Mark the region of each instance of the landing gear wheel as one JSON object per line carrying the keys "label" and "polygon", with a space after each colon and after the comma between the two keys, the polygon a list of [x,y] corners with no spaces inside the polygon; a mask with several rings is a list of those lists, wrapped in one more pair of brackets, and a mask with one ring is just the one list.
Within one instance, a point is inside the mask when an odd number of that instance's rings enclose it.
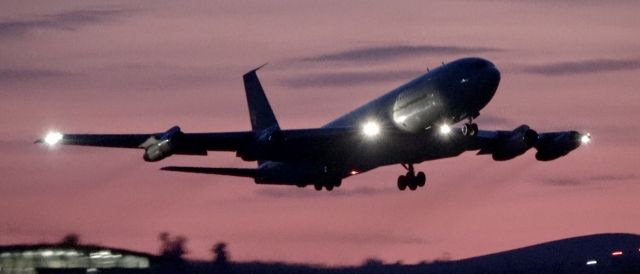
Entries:
{"label": "landing gear wheel", "polygon": [[420,187],[424,187],[426,180],[426,176],[424,172],[420,172],[416,173],[414,169],[413,164],[404,164],[403,162],[402,166],[407,170],[407,174],[399,176],[397,182],[398,188],[402,191],[408,188],[413,191]]}
{"label": "landing gear wheel", "polygon": [[422,187],[425,185],[426,181],[426,176],[424,172],[418,172],[416,176],[416,178],[417,186]]}
{"label": "landing gear wheel", "polygon": [[403,175],[402,175],[398,177],[397,181],[397,185],[399,190],[403,191],[407,188],[406,177]]}
{"label": "landing gear wheel", "polygon": [[406,183],[409,189],[413,191],[417,189],[417,187],[415,173],[411,167],[410,169],[405,176],[406,178]]}
{"label": "landing gear wheel", "polygon": [[415,180],[411,182],[410,182],[408,187],[410,187],[408,188],[412,191],[415,191],[417,188],[418,187],[415,181]]}
{"label": "landing gear wheel", "polygon": [[318,183],[314,184],[314,187],[316,191],[321,191],[323,186],[320,184],[316,184]]}
{"label": "landing gear wheel", "polygon": [[462,132],[464,136],[476,136],[478,132],[478,125],[474,123],[465,123],[462,128]]}
{"label": "landing gear wheel", "polygon": [[329,183],[325,185],[326,190],[328,191],[332,191],[334,187],[333,183]]}

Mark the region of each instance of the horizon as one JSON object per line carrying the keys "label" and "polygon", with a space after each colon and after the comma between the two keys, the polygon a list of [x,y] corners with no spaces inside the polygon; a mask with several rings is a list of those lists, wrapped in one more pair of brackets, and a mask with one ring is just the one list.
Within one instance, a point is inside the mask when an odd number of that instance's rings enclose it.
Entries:
{"label": "horizon", "polygon": [[[189,259],[207,258],[212,244],[225,239],[238,260],[262,259],[347,266],[374,257],[389,262],[413,263],[447,254],[456,260],[554,239],[616,231],[640,235],[640,219],[631,217],[637,208],[640,150],[636,138],[640,132],[640,101],[638,96],[640,59],[636,1],[601,2],[475,1],[406,1],[398,3],[284,1],[268,4],[258,1],[223,3],[193,1],[184,3],[128,2],[93,2],[69,0],[59,4],[45,1],[35,4],[13,1],[0,4],[0,110],[0,152],[0,209],[0,245],[24,242],[54,241],[71,232],[113,246],[148,252],[158,250],[157,234],[164,231],[188,237]],[[243,162],[231,153],[210,153],[208,157],[174,156],[159,163],[144,163],[141,150],[60,147],[51,149],[32,143],[50,130],[72,133],[161,132],[177,124],[186,132],[249,130],[250,126],[242,85],[242,74],[268,61],[258,74],[282,129],[317,127],[381,95],[441,64],[466,56],[480,56],[494,62],[503,76],[494,98],[476,120],[482,130],[512,129],[524,123],[539,131],[575,129],[592,133],[594,142],[552,162],[538,162],[531,151],[509,162],[500,162],[468,152],[454,158],[419,163],[416,168],[427,173],[427,185],[416,192],[398,192],[394,182],[403,169],[398,166],[382,167],[345,180],[338,190],[317,193],[312,187],[262,186],[243,178],[163,172],[158,169],[166,165],[233,167],[255,167],[255,162]]]}
{"label": "horizon", "polygon": [[[326,267],[342,267],[363,266],[373,262],[378,262],[384,265],[390,265],[394,264],[409,265],[426,264],[444,262],[455,262],[507,254],[535,248],[542,246],[555,245],[561,243],[565,243],[588,240],[598,240],[605,237],[635,237],[640,241],[640,234],[624,233],[598,233],[551,240],[532,244],[511,249],[464,258],[453,259],[449,257],[449,254],[443,254],[439,257],[430,259],[426,258],[413,264],[398,260],[393,262],[385,261],[379,258],[373,257],[363,258],[361,262],[356,264],[349,264],[337,265],[302,262],[295,263],[283,261],[273,261],[256,259],[245,261],[238,261],[233,259],[232,244],[222,241],[216,242],[212,247],[220,244],[224,244],[224,254],[229,263],[278,263]],[[167,233],[168,242],[159,239],[160,248],[158,252],[144,252],[136,250],[124,249],[119,247],[86,242],[79,235],[71,233],[67,235],[58,241],[54,242],[25,243],[10,245],[0,245],[0,248],[11,248],[19,246],[43,246],[76,247],[87,248],[96,247],[128,252],[157,257],[164,257],[163,252],[168,251],[166,244],[183,237],[187,239],[178,247],[186,253],[177,256],[188,261],[197,262],[202,262],[216,260],[217,253],[211,250],[212,255],[209,259],[198,258],[194,259],[188,257],[189,252],[188,247],[188,237],[179,234],[173,235]],[[607,253],[608,250],[599,250],[593,252],[593,257]],[[621,250],[620,247],[614,247],[610,252]],[[68,237],[74,237],[71,243]],[[176,256],[174,253],[166,256]],[[582,246],[586,243],[581,242]]]}

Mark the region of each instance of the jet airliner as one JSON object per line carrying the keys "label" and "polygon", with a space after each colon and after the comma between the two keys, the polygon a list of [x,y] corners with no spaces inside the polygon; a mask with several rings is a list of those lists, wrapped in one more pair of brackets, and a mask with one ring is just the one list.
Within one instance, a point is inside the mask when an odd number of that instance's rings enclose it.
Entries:
{"label": "jet airliner", "polygon": [[[501,77],[499,70],[488,60],[473,57],[461,59],[445,64],[318,128],[298,129],[281,129],[256,73],[262,66],[248,72],[243,77],[251,124],[251,131],[203,133],[185,133],[177,125],[164,132],[145,134],[73,134],[51,133],[37,142],[44,142],[51,145],[57,144],[106,147],[135,148],[144,150],[143,159],[150,162],[159,161],[173,155],[206,155],[210,151],[231,151],[245,161],[257,161],[257,168],[166,166],[161,170],[182,172],[238,176],[251,178],[258,184],[294,185],[300,187],[313,185],[316,190],[331,190],[340,186],[344,179],[382,166],[399,164],[407,171],[395,181],[399,190],[414,190],[425,185],[426,177],[425,172],[416,172],[414,165],[421,162],[457,156],[466,151],[478,151],[477,154],[487,154],[497,161],[511,160],[532,148],[537,149],[536,160],[549,161],[564,156],[581,145],[590,142],[591,136],[587,133],[580,133],[574,130],[557,132],[538,133],[525,124],[511,130],[488,131],[479,129],[474,121],[496,93]],[[459,127],[450,126],[461,122]]]}

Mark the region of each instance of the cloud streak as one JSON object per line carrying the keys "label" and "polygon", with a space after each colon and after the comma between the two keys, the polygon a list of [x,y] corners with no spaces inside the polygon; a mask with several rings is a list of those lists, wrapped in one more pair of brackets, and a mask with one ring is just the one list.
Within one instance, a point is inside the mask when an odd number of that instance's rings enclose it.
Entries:
{"label": "cloud streak", "polygon": [[290,188],[284,189],[269,187],[271,188],[262,188],[255,191],[256,195],[272,198],[307,198],[334,197],[332,198],[341,197],[366,196],[378,195],[391,192],[395,190],[394,188],[383,188],[361,187],[350,189],[338,189],[329,193],[330,192],[320,192],[310,189],[294,189]]}
{"label": "cloud streak", "polygon": [[421,56],[436,55],[475,54],[499,50],[494,48],[476,47],[442,46],[432,45],[386,45],[384,46],[376,46],[360,47],[321,55],[306,57],[298,60],[305,62],[378,62],[409,58]]}
{"label": "cloud streak", "polygon": [[[404,233],[399,234],[392,231],[383,231],[379,232],[369,231],[360,231],[355,233],[336,231],[324,231],[317,233],[302,231],[296,231],[285,235],[278,233],[270,233],[267,238],[271,243],[290,243],[293,238],[296,243],[314,244],[331,242],[332,243],[360,245],[411,245],[425,245],[432,244],[437,241],[421,237],[417,235],[412,235]],[[260,241],[265,241],[261,237]]]}
{"label": "cloud streak", "polygon": [[27,80],[31,80],[43,78],[72,75],[71,72],[57,70],[41,69],[0,69],[0,82],[6,82]]}
{"label": "cloud streak", "polygon": [[324,87],[335,87],[354,86],[392,81],[405,80],[409,80],[418,76],[426,72],[427,71],[411,70],[400,70],[396,71],[367,71],[363,72],[359,71],[320,73],[314,73],[298,75],[294,78],[290,78],[279,81],[282,85],[293,88]]}
{"label": "cloud streak", "polygon": [[602,183],[632,180],[638,177],[634,174],[623,174],[619,175],[607,174],[605,175],[601,175],[593,176],[585,178],[549,178],[541,180],[543,184],[553,186],[565,186],[569,187],[574,186],[586,186],[598,183]]}
{"label": "cloud streak", "polygon": [[640,59],[593,59],[589,60],[572,61],[552,63],[540,65],[525,66],[522,70],[527,73],[536,74],[546,76],[558,76],[582,74],[598,73],[618,71],[627,71],[640,69]]}
{"label": "cloud streak", "polygon": [[475,120],[482,124],[486,126],[486,125],[497,126],[506,126],[513,123],[514,122],[506,118],[490,114],[482,114]]}
{"label": "cloud streak", "polygon": [[118,89],[135,88],[150,88],[158,90],[167,90],[172,92],[177,88],[184,88],[202,85],[212,85],[224,81],[236,81],[231,78],[222,76],[225,72],[216,67],[182,66],[159,64],[155,63],[149,64],[139,64],[122,63],[113,65],[75,68],[68,66],[33,67],[23,66],[14,68],[0,66],[0,84],[17,84],[35,86],[49,86],[58,84],[67,85],[72,82],[74,87],[85,89],[104,88],[110,87]]}
{"label": "cloud streak", "polygon": [[360,233],[340,233],[338,234],[328,235],[324,234],[315,240],[320,241],[331,241],[339,243],[346,243],[362,245],[383,245],[406,244],[425,245],[431,242],[421,237],[409,235],[395,235],[391,233],[368,234]]}
{"label": "cloud streak", "polygon": [[[432,55],[436,56],[462,54],[470,54],[494,51],[501,51],[497,48],[475,47],[443,46],[433,45],[411,45],[397,44],[395,45],[367,46],[354,48],[336,52],[305,57],[287,61],[291,65],[297,63],[307,66],[311,63],[321,64],[328,63],[352,63],[356,64],[371,63],[379,63]],[[346,87],[363,85],[373,83],[379,83],[391,81],[409,80],[426,72],[419,70],[396,70],[394,71],[366,71],[322,72],[302,74],[287,78],[280,81],[283,86],[294,88],[323,87]]]}
{"label": "cloud streak", "polygon": [[17,21],[6,21],[0,22],[0,39],[21,36],[31,31],[39,29],[75,30],[80,27],[89,24],[95,24],[115,19],[129,12],[129,11],[120,9],[98,10],[86,9],[88,10],[79,10],[62,12],[50,15],[40,16],[40,17],[27,20]]}

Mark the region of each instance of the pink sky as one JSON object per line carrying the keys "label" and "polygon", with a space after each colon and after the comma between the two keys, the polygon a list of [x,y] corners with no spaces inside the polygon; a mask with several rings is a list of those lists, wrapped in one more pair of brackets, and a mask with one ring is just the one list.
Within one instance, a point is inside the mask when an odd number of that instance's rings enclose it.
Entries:
{"label": "pink sky", "polygon": [[[158,232],[186,235],[191,258],[209,258],[209,248],[219,240],[227,241],[233,260],[272,260],[334,264],[356,264],[369,257],[412,263],[436,258],[447,252],[456,259],[489,253],[571,236],[605,232],[640,233],[639,173],[640,151],[637,137],[640,133],[640,47],[638,1],[453,1],[374,3],[370,1],[290,1],[278,2],[246,1],[220,2],[98,1],[31,2],[11,1],[0,4],[0,209],[0,244],[58,240],[68,232],[77,232],[88,242],[151,252],[159,250]],[[574,129],[593,133],[593,143],[553,162],[536,162],[532,151],[510,162],[495,162],[489,157],[468,153],[456,158],[423,163],[417,166],[428,174],[427,187],[415,192],[397,192],[395,178],[404,171],[400,166],[384,167],[346,180],[341,188],[330,193],[292,187],[260,186],[240,178],[162,172],[157,169],[166,165],[199,165],[225,167],[254,167],[227,153],[213,153],[208,157],[175,156],[156,164],[143,162],[141,150],[70,147],[51,149],[31,143],[50,129],[79,133],[158,132],[178,124],[186,131],[226,131],[250,129],[241,78],[244,72],[267,61],[271,63],[259,73],[282,128],[317,127],[439,64],[469,55],[491,59],[502,70],[502,82],[494,99],[483,111],[479,123],[482,129],[512,129],[525,122],[539,131]]]}

